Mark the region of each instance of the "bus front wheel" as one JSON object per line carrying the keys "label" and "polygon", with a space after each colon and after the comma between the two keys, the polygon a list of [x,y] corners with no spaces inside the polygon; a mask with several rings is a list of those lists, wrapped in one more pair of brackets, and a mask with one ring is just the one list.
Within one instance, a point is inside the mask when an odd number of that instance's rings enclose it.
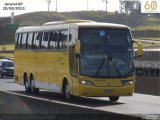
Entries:
{"label": "bus front wheel", "polygon": [[63,88],[63,94],[65,99],[68,100],[71,98],[70,93],[70,87],[68,83],[69,82],[65,82]]}
{"label": "bus front wheel", "polygon": [[119,97],[120,96],[111,96],[109,97],[110,101],[110,102],[114,102],[118,101]]}

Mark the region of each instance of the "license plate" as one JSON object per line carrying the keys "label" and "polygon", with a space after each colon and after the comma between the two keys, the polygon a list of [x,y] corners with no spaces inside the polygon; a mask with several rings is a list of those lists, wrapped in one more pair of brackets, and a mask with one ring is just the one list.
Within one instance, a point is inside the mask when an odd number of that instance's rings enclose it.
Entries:
{"label": "license plate", "polygon": [[107,93],[113,93],[113,90],[104,90],[106,94]]}

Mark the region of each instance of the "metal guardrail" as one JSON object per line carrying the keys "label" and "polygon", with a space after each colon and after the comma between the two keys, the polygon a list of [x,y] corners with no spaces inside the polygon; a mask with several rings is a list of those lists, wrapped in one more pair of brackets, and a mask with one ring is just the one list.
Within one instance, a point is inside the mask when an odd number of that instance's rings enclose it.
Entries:
{"label": "metal guardrail", "polygon": [[160,77],[160,69],[144,68],[136,68],[135,71],[136,76],[140,76],[151,77]]}
{"label": "metal guardrail", "polygon": [[5,53],[3,54],[8,53],[14,53],[14,50],[8,50],[4,51],[0,51],[0,53]]}
{"label": "metal guardrail", "polygon": [[136,58],[135,65],[136,71],[135,69],[136,76],[140,76],[155,77],[160,77],[160,49],[145,49],[142,57],[141,57],[137,59]]}

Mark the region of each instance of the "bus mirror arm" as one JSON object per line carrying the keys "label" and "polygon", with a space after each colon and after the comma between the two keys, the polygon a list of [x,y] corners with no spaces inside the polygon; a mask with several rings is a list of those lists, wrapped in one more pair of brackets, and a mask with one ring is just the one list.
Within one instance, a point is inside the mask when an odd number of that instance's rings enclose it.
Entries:
{"label": "bus mirror arm", "polygon": [[80,40],[76,40],[75,45],[75,52],[76,54],[80,54],[80,48],[81,48],[80,44]]}
{"label": "bus mirror arm", "polygon": [[137,47],[137,53],[135,57],[136,58],[138,58],[142,56],[143,54],[143,47],[141,43],[142,42],[133,41],[133,43],[135,43]]}

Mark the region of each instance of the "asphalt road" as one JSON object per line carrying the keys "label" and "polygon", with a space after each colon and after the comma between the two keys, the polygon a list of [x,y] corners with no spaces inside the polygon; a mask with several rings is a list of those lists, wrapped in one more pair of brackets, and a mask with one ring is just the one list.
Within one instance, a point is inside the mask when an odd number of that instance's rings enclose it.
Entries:
{"label": "asphalt road", "polygon": [[[158,114],[160,118],[160,96],[155,96],[140,94],[136,94],[136,93],[131,97],[120,97],[119,101],[114,103],[110,103],[108,98],[107,97],[91,98],[80,97],[76,97],[71,101],[65,101],[61,95],[57,94],[53,94],[52,92],[46,91],[42,90],[39,95],[30,95],[28,96],[32,96],[40,98],[47,99],[59,102],[64,102],[70,104],[83,106],[90,107],[101,110],[107,111],[124,114],[145,115],[151,115],[151,116],[156,115]],[[0,90],[3,90],[7,92],[12,92],[25,95],[24,86],[19,85],[15,83],[13,79],[5,78],[4,79],[0,79]]]}

